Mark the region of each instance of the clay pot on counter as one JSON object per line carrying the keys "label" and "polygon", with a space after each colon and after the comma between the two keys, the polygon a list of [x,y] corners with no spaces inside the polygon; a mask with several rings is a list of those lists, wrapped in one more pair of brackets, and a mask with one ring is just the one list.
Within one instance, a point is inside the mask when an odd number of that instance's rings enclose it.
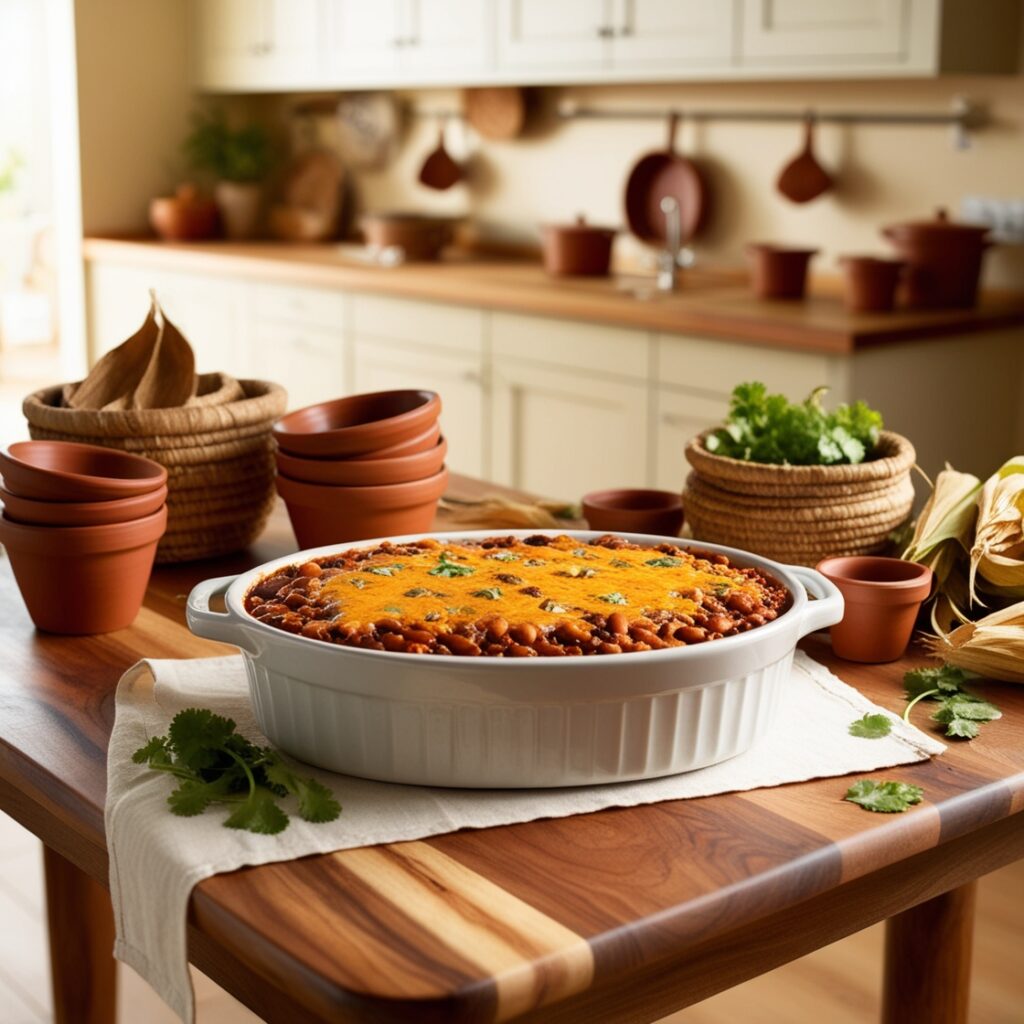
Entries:
{"label": "clay pot on counter", "polygon": [[441,250],[452,241],[457,220],[412,213],[377,213],[364,215],[360,222],[367,245],[380,249],[401,248],[405,261],[436,261],[440,256]]}
{"label": "clay pot on counter", "polygon": [[911,308],[971,307],[976,304],[983,254],[992,243],[987,240],[988,226],[957,223],[949,220],[946,210],[940,208],[933,220],[904,223],[883,228],[882,235],[891,242],[907,265],[906,280],[906,303]]}
{"label": "clay pot on counter", "polygon": [[439,421],[436,420],[422,432],[409,440],[361,454],[343,457],[349,462],[370,461],[385,459],[395,459],[428,451],[436,447],[441,438],[441,427]]}
{"label": "clay pot on counter", "polygon": [[827,558],[819,562],[816,568],[839,588],[845,600],[845,612],[841,622],[831,627],[832,647],[838,656],[847,660],[866,663],[885,663],[900,659],[909,643],[920,606],[932,589],[933,573],[928,567],[896,558],[876,556],[847,556]]}
{"label": "clay pot on counter", "polygon": [[683,523],[684,513],[680,493],[645,489],[614,489],[589,493],[582,498],[583,515],[592,530],[672,536],[678,536]]}
{"label": "clay pot on counter", "polygon": [[443,467],[438,473],[424,479],[382,486],[329,486],[296,481],[280,474],[277,479],[278,492],[285,501],[296,538],[302,549],[330,544],[429,531],[433,523],[438,502],[447,485],[449,471]]}
{"label": "clay pot on counter", "polygon": [[584,216],[579,214],[574,224],[562,225],[552,224],[542,225],[543,255],[543,265],[548,274],[555,276],[607,276],[609,272],[613,239],[617,232],[612,228],[595,227],[586,223]]}
{"label": "clay pot on counter", "polygon": [[85,502],[41,501],[20,497],[0,486],[0,494],[4,515],[13,522],[31,525],[50,526],[88,526],[125,523],[153,514],[165,503],[168,492],[166,485],[140,495],[105,501]]}
{"label": "clay pot on counter", "polygon": [[279,450],[276,455],[278,473],[296,481],[334,486],[375,486],[411,482],[436,475],[443,467],[447,451],[447,442],[442,438],[433,448],[417,453],[395,457],[332,460],[301,458]]}
{"label": "clay pot on counter", "polygon": [[838,260],[844,271],[844,300],[846,308],[852,312],[879,312],[890,311],[894,308],[896,291],[905,265],[904,261],[885,259],[868,256],[843,256]]}
{"label": "clay pot on counter", "polygon": [[84,635],[110,632],[131,625],[141,607],[159,541],[167,525],[167,510],[165,505],[150,515],[127,523],[74,527],[33,526],[13,522],[5,515],[0,517],[0,541],[5,547],[15,577],[33,622],[40,629],[59,634]]}
{"label": "clay pot on counter", "polygon": [[755,295],[762,299],[802,299],[805,293],[809,260],[819,251],[815,249],[794,248],[764,243],[751,243],[746,248],[752,264],[751,284]]}
{"label": "clay pot on counter", "polygon": [[153,198],[149,203],[149,224],[161,239],[169,241],[192,241],[208,239],[216,236],[220,226],[218,206],[213,200],[201,195],[194,185],[184,184],[177,188],[174,196]]}

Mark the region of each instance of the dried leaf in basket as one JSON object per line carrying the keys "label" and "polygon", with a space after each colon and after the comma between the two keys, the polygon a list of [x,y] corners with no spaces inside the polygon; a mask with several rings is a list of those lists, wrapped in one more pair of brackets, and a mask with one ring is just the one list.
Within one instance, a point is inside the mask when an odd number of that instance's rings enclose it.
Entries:
{"label": "dried leaf in basket", "polygon": [[978,599],[977,590],[979,583],[1003,597],[1024,597],[1024,457],[1017,457],[1007,462],[985,482],[978,498],[978,516],[973,545],[971,549],[970,590],[972,599]]}
{"label": "dried leaf in basket", "polygon": [[936,478],[933,492],[918,518],[911,542],[902,555],[903,559],[927,565],[931,568],[940,587],[946,581],[956,564],[970,548],[976,516],[976,501],[981,482],[976,476],[956,471],[948,465]]}
{"label": "dried leaf in basket", "polygon": [[185,405],[196,393],[197,383],[194,354],[188,342],[159,306],[154,297],[154,302],[161,315],[161,325],[159,335],[148,365],[131,398],[129,408],[136,409],[172,408]]}
{"label": "dried leaf in basket", "polygon": [[967,622],[945,635],[924,637],[924,643],[931,653],[940,657],[948,664],[971,671],[983,676],[1006,681],[1024,683],[1024,601],[992,613],[975,622]]}
{"label": "dried leaf in basket", "polygon": [[566,526],[568,521],[580,518],[579,508],[563,502],[541,501],[531,504],[514,501],[500,496],[493,495],[478,501],[465,501],[449,498],[441,499],[441,508],[445,511],[448,522],[455,526],[485,529],[498,528],[554,528]]}
{"label": "dried leaf in basket", "polygon": [[158,341],[160,330],[156,317],[157,307],[155,297],[151,297],[150,309],[143,324],[136,333],[101,358],[82,382],[64,387],[63,404],[71,408],[83,410],[98,410],[112,408],[125,408],[128,400],[144,375]]}

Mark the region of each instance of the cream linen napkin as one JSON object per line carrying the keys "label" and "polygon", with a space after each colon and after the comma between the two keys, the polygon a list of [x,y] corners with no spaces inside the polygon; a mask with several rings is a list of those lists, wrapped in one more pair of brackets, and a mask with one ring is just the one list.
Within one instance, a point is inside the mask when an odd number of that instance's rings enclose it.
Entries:
{"label": "cream linen napkin", "polygon": [[[273,837],[223,828],[224,808],[214,808],[195,818],[173,817],[165,803],[174,781],[131,762],[131,754],[151,736],[165,734],[171,718],[184,707],[202,706],[235,719],[240,733],[265,745],[253,718],[242,657],[139,662],[122,677],[116,694],[116,717],[109,748],[105,821],[110,860],[110,884],[117,930],[115,955],[139,972],[185,1022],[194,1020],[194,998],[187,966],[186,913],[192,886],[208,876],[242,867],[367,845],[416,839],[466,828],[481,828],[649,803],[752,789],[915,762],[944,751],[944,745],[880,709],[799,650],[777,715],[780,725],[753,749],[726,762],[686,774],[641,782],[557,790],[496,791],[436,789],[380,783],[308,769],[330,787],[344,807],[339,820],[309,825],[292,812],[287,830]],[[874,740],[850,737],[848,725],[866,712],[883,712],[894,721],[890,736]]]}

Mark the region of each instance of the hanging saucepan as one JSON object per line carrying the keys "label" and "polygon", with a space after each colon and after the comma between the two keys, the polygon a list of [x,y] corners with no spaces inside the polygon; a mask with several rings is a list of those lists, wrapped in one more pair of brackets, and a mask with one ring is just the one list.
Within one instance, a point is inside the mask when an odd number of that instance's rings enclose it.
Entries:
{"label": "hanging saucepan", "polygon": [[684,243],[694,236],[702,225],[709,203],[709,192],[706,181],[695,164],[675,151],[675,137],[679,116],[674,113],[669,117],[667,150],[648,153],[633,167],[626,184],[625,211],[629,230],[640,240],[649,244],[661,245],[666,242],[667,234],[665,215],[661,207],[661,200],[667,196],[674,198],[679,206],[681,239]]}

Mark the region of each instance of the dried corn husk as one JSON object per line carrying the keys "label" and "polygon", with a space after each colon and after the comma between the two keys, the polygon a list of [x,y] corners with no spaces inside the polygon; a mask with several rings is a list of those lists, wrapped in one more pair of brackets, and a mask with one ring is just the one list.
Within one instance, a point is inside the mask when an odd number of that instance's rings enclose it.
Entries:
{"label": "dried corn husk", "polygon": [[970,584],[972,599],[980,600],[977,596],[978,577],[987,582],[995,592],[1003,596],[1024,597],[1024,457],[1019,456],[1009,461],[987,480],[981,490],[978,500],[978,516],[974,542],[971,549]]}
{"label": "dried corn husk", "polygon": [[932,494],[918,518],[912,538],[902,556],[906,560],[926,565],[932,569],[940,590],[959,560],[970,550],[977,512],[976,497],[982,482],[972,474],[960,473],[948,465],[936,478]]}
{"label": "dried corn husk", "polygon": [[992,613],[977,621],[965,623],[944,636],[924,636],[924,643],[931,653],[941,657],[946,663],[995,679],[1024,683],[1024,601]]}
{"label": "dried corn husk", "polygon": [[478,501],[465,501],[447,498],[440,501],[441,508],[447,513],[446,518],[450,524],[461,527],[487,529],[496,528],[550,528],[567,527],[581,515],[578,507],[561,502],[543,500],[532,504],[518,502],[499,496],[491,496]]}

